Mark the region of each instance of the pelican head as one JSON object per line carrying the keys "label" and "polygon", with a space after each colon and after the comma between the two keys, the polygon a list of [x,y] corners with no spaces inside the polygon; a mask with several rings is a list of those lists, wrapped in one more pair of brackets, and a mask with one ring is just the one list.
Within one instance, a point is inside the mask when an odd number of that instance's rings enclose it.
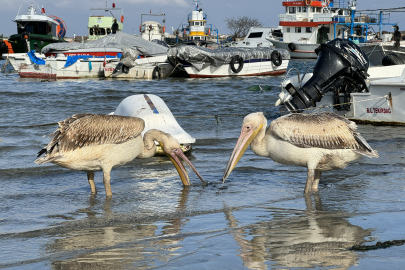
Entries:
{"label": "pelican head", "polygon": [[158,141],[165,154],[167,155],[172,162],[176,168],[182,181],[183,185],[187,186],[191,185],[185,168],[183,165],[182,160],[186,162],[196,174],[204,184],[205,182],[197,170],[184,154],[181,149],[181,147],[177,140],[173,137],[169,135],[171,139],[164,142],[160,140]]}
{"label": "pelican head", "polygon": [[262,112],[258,112],[256,113],[252,113],[246,116],[243,121],[242,126],[241,133],[225,170],[223,177],[223,183],[239,161],[242,156],[252,141],[257,135],[259,131],[263,129],[267,124],[267,120]]}

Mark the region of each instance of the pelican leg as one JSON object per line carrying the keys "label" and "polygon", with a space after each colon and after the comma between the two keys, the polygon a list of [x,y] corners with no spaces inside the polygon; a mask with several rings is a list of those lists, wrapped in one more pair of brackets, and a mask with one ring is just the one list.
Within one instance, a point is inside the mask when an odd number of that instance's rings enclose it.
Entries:
{"label": "pelican leg", "polygon": [[87,176],[88,180],[91,190],[91,194],[97,194],[97,190],[94,182],[94,172],[89,172],[91,171],[87,172]]}
{"label": "pelican leg", "polygon": [[317,170],[315,170],[315,174],[314,179],[312,186],[312,191],[316,192],[317,190],[318,192],[318,187],[321,176],[321,171]]}
{"label": "pelican leg", "polygon": [[111,169],[103,169],[103,181],[106,193],[106,197],[111,197],[112,195],[112,193],[110,183],[110,175]]}
{"label": "pelican leg", "polygon": [[314,181],[315,171],[314,169],[308,169],[307,181],[305,187],[304,193],[306,194],[311,192],[311,188]]}

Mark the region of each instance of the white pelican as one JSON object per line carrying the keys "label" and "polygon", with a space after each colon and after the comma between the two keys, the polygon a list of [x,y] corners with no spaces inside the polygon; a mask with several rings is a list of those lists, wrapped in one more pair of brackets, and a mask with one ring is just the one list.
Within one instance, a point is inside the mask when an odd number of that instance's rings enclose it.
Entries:
{"label": "white pelican", "polygon": [[271,122],[270,126],[266,132],[267,120],[262,112],[258,112],[247,115],[243,121],[241,133],[224,173],[223,182],[227,178],[238,162],[250,144],[253,152],[257,155],[270,158],[279,163],[307,167],[308,171],[305,193],[318,190],[318,186],[322,171],[345,168],[349,162],[356,160],[363,156],[372,157],[378,157],[377,151],[373,150],[366,141],[356,130],[356,124],[334,113],[302,114],[289,114],[281,117]]}
{"label": "white pelican", "polygon": [[97,192],[94,182],[94,171],[103,170],[103,181],[107,197],[112,196],[110,184],[110,173],[113,167],[124,165],[136,158],[147,158],[152,157],[155,153],[157,148],[154,141],[158,141],[167,156],[168,156],[175,166],[184,185],[190,185],[187,173],[184,167],[178,157],[182,158],[192,169],[203,182],[204,181],[196,169],[183,153],[177,140],[169,134],[163,132],[156,129],[152,129],[145,133],[143,140],[140,134],[144,128],[145,124],[144,120],[139,118],[123,116],[90,114],[76,114],[64,120],[59,122],[59,126],[56,131],[51,134],[52,138],[49,144],[38,153],[38,158],[43,154],[46,155],[34,161],[38,164],[50,162],[58,165],[62,167],[75,170],[86,171],[92,194],[96,194]]}

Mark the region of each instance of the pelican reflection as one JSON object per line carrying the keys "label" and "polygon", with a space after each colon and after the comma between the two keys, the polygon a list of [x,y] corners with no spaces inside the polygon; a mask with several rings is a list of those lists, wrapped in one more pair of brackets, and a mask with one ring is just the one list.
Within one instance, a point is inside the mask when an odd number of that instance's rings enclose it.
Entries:
{"label": "pelican reflection", "polygon": [[318,194],[313,194],[314,202],[310,195],[305,196],[306,210],[305,212],[292,213],[287,216],[274,214],[274,218],[269,221],[256,223],[247,227],[238,227],[238,220],[234,217],[232,212],[226,212],[225,216],[228,221],[228,226],[235,229],[230,231],[234,239],[240,247],[238,256],[240,256],[245,266],[250,269],[267,269],[271,266],[293,268],[298,267],[303,268],[326,267],[340,267],[340,269],[347,269],[357,263],[358,259],[357,253],[347,249],[355,244],[363,243],[366,236],[370,235],[370,231],[349,223],[344,213],[338,213],[323,211],[321,200]]}

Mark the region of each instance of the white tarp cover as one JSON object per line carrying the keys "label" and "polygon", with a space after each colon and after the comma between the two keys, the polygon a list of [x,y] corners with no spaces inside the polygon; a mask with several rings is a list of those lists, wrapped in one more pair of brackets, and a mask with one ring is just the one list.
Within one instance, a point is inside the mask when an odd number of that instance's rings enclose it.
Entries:
{"label": "white tarp cover", "polygon": [[179,59],[190,63],[198,70],[202,69],[209,65],[212,65],[216,67],[226,64],[229,64],[232,58],[236,55],[238,55],[244,59],[242,60],[261,59],[271,59],[271,55],[274,50],[278,50],[281,55],[283,60],[290,59],[290,55],[288,51],[284,49],[263,47],[253,48],[249,48],[227,47],[216,49],[211,49],[203,47],[195,46],[189,46],[185,45],[187,46],[182,46],[170,48],[168,52],[168,57],[175,57]]}
{"label": "white tarp cover", "polygon": [[121,32],[119,32],[115,34],[110,34],[106,36],[96,40],[83,43],[74,42],[70,43],[56,43],[50,44],[44,47],[41,52],[44,54],[52,50],[73,50],[78,49],[101,48],[114,48],[123,49],[127,47],[137,50],[140,55],[152,55],[167,54],[168,48],[153,42],[148,41],[138,36],[128,34]]}

